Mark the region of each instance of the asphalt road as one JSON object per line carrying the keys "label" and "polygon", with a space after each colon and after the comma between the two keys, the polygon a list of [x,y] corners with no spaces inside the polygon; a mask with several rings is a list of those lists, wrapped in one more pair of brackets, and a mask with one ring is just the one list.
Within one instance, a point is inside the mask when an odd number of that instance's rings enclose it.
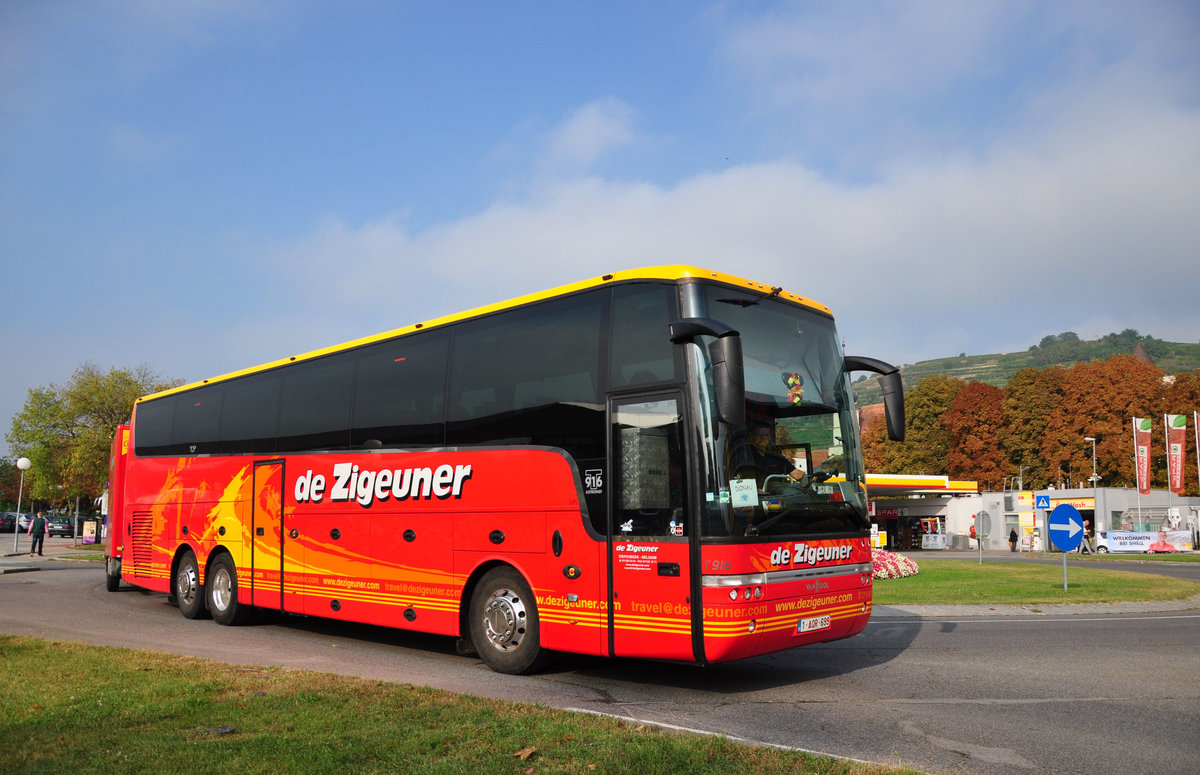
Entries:
{"label": "asphalt road", "polygon": [[289,666],[443,688],[455,691],[601,713],[871,761],[898,763],[933,773],[1171,773],[1196,771],[1200,748],[1200,611],[1182,611],[1154,614],[876,619],[856,638],[711,668],[562,656],[539,676],[515,677],[491,673],[475,659],[455,656],[451,639],[278,615],[240,629],[185,619],[160,595],[125,586],[118,593],[105,592],[101,568],[43,559],[39,572],[0,574],[0,632],[200,656],[234,664]]}

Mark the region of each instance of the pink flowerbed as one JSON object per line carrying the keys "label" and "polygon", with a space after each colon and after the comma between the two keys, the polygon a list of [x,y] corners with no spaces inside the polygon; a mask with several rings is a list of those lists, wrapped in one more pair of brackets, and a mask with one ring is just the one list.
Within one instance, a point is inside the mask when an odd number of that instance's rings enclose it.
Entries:
{"label": "pink flowerbed", "polygon": [[872,548],[873,576],[876,579],[899,578],[915,575],[919,572],[918,564],[910,558],[885,550]]}

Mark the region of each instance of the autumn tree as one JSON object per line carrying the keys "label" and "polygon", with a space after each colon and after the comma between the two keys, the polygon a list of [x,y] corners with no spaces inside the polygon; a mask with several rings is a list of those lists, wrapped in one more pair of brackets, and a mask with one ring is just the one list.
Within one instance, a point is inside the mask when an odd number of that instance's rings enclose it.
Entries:
{"label": "autumn tree", "polygon": [[[876,473],[900,473],[942,475],[947,471],[948,436],[941,421],[964,385],[963,381],[941,375],[928,375],[905,393],[905,442],[878,441],[881,448],[872,450],[872,454],[880,457],[887,469],[872,469]],[[876,428],[874,422],[868,425],[872,432],[884,436]]]}
{"label": "autumn tree", "polygon": [[1064,370],[1060,365],[1043,369],[1025,368],[1015,373],[1004,389],[1003,410],[1004,416],[999,441],[1008,458],[1010,476],[1018,477],[1025,487],[1030,489],[1044,487],[1053,480],[1042,457],[1041,444],[1051,414],[1061,400],[1061,388]]}
{"label": "autumn tree", "polygon": [[976,381],[965,384],[957,394],[949,409],[942,418],[942,425],[946,432],[948,444],[946,473],[952,478],[977,481],[983,489],[1000,489],[1009,471],[1008,461],[1000,444],[1000,437],[1004,424],[1004,389]]}
{"label": "autumn tree", "polygon": [[[887,442],[883,417],[874,417],[863,426],[863,450],[867,470],[873,473],[931,473],[978,481],[982,486],[999,486],[1010,476],[1030,490],[1086,482],[1092,473],[1092,447],[1087,437],[1096,438],[1096,469],[1102,486],[1132,487],[1135,483],[1130,419],[1141,416],[1152,420],[1156,443],[1152,444],[1152,485],[1166,486],[1166,467],[1162,425],[1164,413],[1190,416],[1200,409],[1200,370],[1165,379],[1162,369],[1129,355],[1116,355],[1104,360],[1078,363],[1070,367],[1027,368],[1017,372],[1002,391],[977,382],[966,383],[943,376],[926,377],[906,394],[906,443]],[[1188,434],[1185,458],[1185,483],[1190,494],[1196,492],[1194,435]]]}
{"label": "autumn tree", "polygon": [[[1156,425],[1161,427],[1165,389],[1162,369],[1129,355],[1118,355],[1102,361],[1075,364],[1063,372],[1060,399],[1049,415],[1041,443],[1042,458],[1048,465],[1051,483],[1084,482],[1091,474],[1091,444],[1084,439],[1089,436],[1096,439],[1097,472],[1104,486],[1131,486],[1135,485],[1132,455],[1131,417],[1157,418]],[[1160,444],[1152,466],[1152,480],[1156,486],[1165,486],[1165,455]]]}
{"label": "autumn tree", "polygon": [[117,426],[129,420],[136,397],[181,384],[182,380],[165,380],[143,365],[133,369],[112,369],[105,374],[91,361],[76,369],[68,383],[62,386],[50,385],[30,388],[23,408],[13,419],[7,438],[14,455],[28,457],[34,465],[26,472],[25,484],[30,497],[57,503],[70,501],[78,496],[89,501],[101,493],[108,476],[108,460],[111,441]]}
{"label": "autumn tree", "polygon": [[892,467],[891,462],[896,453],[899,444],[888,439],[886,428],[886,418],[883,413],[879,413],[864,422],[861,431],[864,465],[865,471],[872,473],[901,473]]}

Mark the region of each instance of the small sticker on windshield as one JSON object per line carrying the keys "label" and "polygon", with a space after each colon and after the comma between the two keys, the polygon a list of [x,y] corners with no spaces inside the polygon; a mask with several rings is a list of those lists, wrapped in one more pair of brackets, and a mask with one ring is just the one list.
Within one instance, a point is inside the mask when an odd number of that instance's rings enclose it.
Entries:
{"label": "small sticker on windshield", "polygon": [[754,479],[747,479],[743,480],[735,480],[730,482],[730,491],[732,499],[732,504],[734,508],[752,508],[757,505],[758,495],[756,483]]}

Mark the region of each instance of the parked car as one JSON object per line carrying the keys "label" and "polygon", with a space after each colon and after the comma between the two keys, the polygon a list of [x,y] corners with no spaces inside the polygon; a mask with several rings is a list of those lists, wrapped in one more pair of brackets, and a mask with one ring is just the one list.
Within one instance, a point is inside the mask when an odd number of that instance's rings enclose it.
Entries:
{"label": "parked car", "polygon": [[15,530],[16,522],[16,514],[4,512],[6,513],[0,513],[0,532],[12,532]]}
{"label": "parked car", "polygon": [[73,537],[75,532],[75,518],[71,516],[59,515],[53,515],[48,517],[49,525],[49,536],[58,536]]}
{"label": "parked car", "polygon": [[28,533],[31,524],[36,515],[32,514],[20,514],[18,521],[18,530],[23,533]]}

